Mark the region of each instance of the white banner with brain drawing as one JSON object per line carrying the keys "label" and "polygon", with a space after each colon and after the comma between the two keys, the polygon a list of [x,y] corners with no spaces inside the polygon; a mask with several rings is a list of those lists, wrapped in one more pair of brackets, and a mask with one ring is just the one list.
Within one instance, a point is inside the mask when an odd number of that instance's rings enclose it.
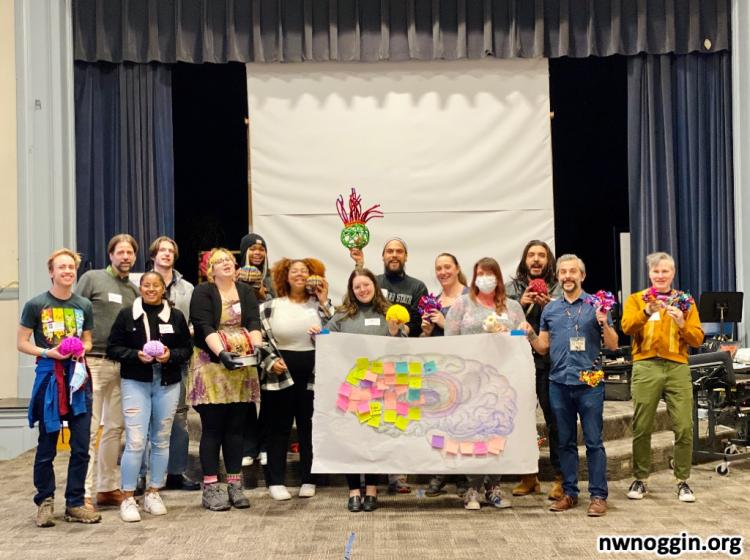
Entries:
{"label": "white banner with brain drawing", "polygon": [[537,448],[535,374],[530,347],[525,337],[496,334],[411,339],[331,333],[317,336],[315,401],[313,422],[314,472],[329,473],[513,474],[537,472],[539,454]]}

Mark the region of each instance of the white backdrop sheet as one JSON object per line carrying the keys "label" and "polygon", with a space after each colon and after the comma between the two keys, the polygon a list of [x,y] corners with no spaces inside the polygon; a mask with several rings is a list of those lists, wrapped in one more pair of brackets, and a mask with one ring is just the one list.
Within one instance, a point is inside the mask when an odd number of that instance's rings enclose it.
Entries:
{"label": "white backdrop sheet", "polygon": [[[536,428],[535,370],[529,345],[525,337],[486,334],[451,337],[409,339],[333,333],[316,338],[316,380],[313,425],[313,472],[325,473],[512,474],[537,472],[539,455]],[[398,370],[402,364],[410,373],[388,380],[390,369]],[[362,380],[358,380],[358,365],[368,372]],[[395,408],[395,414],[386,415]]]}
{"label": "white backdrop sheet", "polygon": [[336,301],[343,292],[352,263],[338,238],[342,227],[334,203],[340,193],[347,197],[352,186],[363,196],[363,209],[379,202],[386,218],[370,221],[371,243],[365,251],[367,265],[377,273],[382,271],[381,251],[385,239],[395,235],[404,238],[409,246],[408,273],[421,279],[435,291],[434,256],[443,251],[453,252],[467,271],[480,256],[497,257],[507,277],[516,266],[521,249],[529,239],[538,238],[553,244],[554,232],[551,147],[547,61],[543,59],[487,60],[480,61],[379,63],[366,64],[247,65],[250,124],[250,154],[254,229],[268,240],[270,258],[316,256],[325,261]]}

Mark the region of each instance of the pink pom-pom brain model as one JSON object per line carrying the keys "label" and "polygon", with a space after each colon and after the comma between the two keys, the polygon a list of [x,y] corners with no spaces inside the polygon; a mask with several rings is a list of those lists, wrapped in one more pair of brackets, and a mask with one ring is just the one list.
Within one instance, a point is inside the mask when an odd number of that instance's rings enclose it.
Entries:
{"label": "pink pom-pom brain model", "polygon": [[162,342],[156,340],[152,340],[145,343],[143,347],[143,353],[149,356],[156,357],[163,355],[165,351],[165,347]]}
{"label": "pink pom-pom brain model", "polygon": [[60,345],[59,352],[64,356],[70,355],[77,356],[81,356],[84,351],[84,346],[80,338],[74,336],[63,339]]}

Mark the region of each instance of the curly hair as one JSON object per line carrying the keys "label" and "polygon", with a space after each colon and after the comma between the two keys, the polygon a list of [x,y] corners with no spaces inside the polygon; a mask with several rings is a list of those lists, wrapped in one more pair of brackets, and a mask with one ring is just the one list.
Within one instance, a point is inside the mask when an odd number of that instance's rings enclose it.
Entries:
{"label": "curly hair", "polygon": [[372,281],[374,288],[374,295],[371,302],[375,311],[380,314],[385,315],[391,304],[384,297],[379,287],[375,275],[368,269],[365,268],[361,269],[355,269],[351,274],[348,280],[347,287],[347,292],[343,298],[342,305],[337,308],[336,311],[342,313],[349,318],[354,317],[357,313],[359,309],[357,303],[359,301],[353,291],[353,283],[356,277],[362,276],[368,278]]}
{"label": "curly hair", "polygon": [[480,267],[493,273],[497,279],[497,285],[494,292],[494,302],[497,313],[501,313],[505,310],[506,304],[506,293],[502,273],[499,264],[494,258],[484,257],[475,263],[473,270],[473,275],[469,295],[472,301],[476,302],[479,291],[476,285],[477,271]]}
{"label": "curly hair", "polygon": [[323,277],[325,276],[325,266],[322,261],[314,258],[293,259],[283,258],[273,265],[271,269],[271,275],[276,292],[277,297],[287,297],[291,291],[288,279],[289,270],[294,263],[303,263],[307,268],[310,275],[317,275]]}

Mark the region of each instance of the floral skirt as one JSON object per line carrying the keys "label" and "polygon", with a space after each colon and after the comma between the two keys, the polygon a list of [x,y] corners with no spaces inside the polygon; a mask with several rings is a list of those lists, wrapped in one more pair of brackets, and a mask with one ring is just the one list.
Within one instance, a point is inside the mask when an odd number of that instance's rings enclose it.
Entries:
{"label": "floral skirt", "polygon": [[248,366],[229,371],[220,363],[211,362],[209,355],[204,351],[195,347],[190,363],[187,384],[187,401],[190,405],[207,404],[225,404],[239,402],[258,403],[260,399],[260,390],[258,373],[256,366]]}

